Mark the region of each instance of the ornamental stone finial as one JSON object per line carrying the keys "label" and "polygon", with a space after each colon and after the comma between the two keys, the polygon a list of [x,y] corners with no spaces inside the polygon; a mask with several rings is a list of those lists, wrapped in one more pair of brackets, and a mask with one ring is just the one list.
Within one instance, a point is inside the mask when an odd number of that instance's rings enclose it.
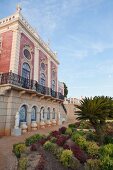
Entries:
{"label": "ornamental stone finial", "polygon": [[22,9],[19,3],[18,5],[17,3],[16,10],[19,14]]}

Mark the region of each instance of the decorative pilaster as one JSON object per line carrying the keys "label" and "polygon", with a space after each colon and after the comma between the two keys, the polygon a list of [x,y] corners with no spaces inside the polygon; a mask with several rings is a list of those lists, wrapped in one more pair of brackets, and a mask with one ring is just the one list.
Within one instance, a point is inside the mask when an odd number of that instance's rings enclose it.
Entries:
{"label": "decorative pilaster", "polygon": [[39,77],[39,50],[37,44],[35,47],[34,61],[34,80],[38,81]]}
{"label": "decorative pilaster", "polygon": [[51,69],[50,62],[50,58],[48,58],[48,87],[52,88],[51,87]]}
{"label": "decorative pilaster", "polygon": [[31,131],[31,112],[29,110],[27,113],[27,119],[26,122],[27,120],[28,131]]}
{"label": "decorative pilaster", "polygon": [[15,73],[18,74],[18,70],[19,58],[20,42],[20,33],[19,28],[17,28],[13,30],[13,37],[12,46],[11,55],[10,66],[10,70],[13,70],[11,71]]}

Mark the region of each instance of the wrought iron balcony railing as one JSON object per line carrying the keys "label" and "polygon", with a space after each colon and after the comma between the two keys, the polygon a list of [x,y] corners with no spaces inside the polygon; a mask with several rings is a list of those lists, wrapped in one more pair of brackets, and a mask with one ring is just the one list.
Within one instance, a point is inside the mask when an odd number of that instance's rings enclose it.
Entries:
{"label": "wrought iron balcony railing", "polygon": [[63,100],[64,100],[64,96],[60,93],[52,90],[51,88],[40,85],[38,82],[33,80],[27,79],[14,73],[10,72],[8,73],[4,73],[0,74],[0,85],[5,84],[10,84],[15,85],[19,87],[25,88],[26,89],[30,89],[36,91],[38,93],[44,94],[45,95],[49,95],[55,98],[57,98]]}

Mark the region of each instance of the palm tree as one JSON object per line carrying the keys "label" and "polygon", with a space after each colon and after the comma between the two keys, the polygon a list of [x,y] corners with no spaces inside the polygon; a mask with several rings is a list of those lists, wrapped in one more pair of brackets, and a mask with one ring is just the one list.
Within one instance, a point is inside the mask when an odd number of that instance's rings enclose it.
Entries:
{"label": "palm tree", "polygon": [[95,96],[94,98],[90,97],[92,98],[87,97],[89,98],[86,97],[80,101],[80,105],[76,105],[76,107],[78,110],[79,111],[75,111],[76,115],[78,115],[78,120],[89,120],[93,127],[94,127],[95,131],[98,136],[98,137],[100,144],[102,144],[104,139],[105,133],[106,124],[106,120],[109,118],[113,118],[113,99],[111,97],[105,96],[107,97],[101,96]]}

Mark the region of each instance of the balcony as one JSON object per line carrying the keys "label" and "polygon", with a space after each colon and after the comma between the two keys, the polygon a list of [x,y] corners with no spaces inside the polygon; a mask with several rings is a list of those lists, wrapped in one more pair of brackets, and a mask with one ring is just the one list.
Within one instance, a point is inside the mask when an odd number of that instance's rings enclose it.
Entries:
{"label": "balcony", "polygon": [[40,85],[38,82],[30,79],[27,79],[14,73],[10,72],[8,73],[4,73],[0,74],[0,85],[9,84],[13,85],[26,89],[32,90],[40,94],[47,95],[45,96],[50,96],[57,99],[64,100],[64,96],[60,93],[52,90],[51,88]]}

